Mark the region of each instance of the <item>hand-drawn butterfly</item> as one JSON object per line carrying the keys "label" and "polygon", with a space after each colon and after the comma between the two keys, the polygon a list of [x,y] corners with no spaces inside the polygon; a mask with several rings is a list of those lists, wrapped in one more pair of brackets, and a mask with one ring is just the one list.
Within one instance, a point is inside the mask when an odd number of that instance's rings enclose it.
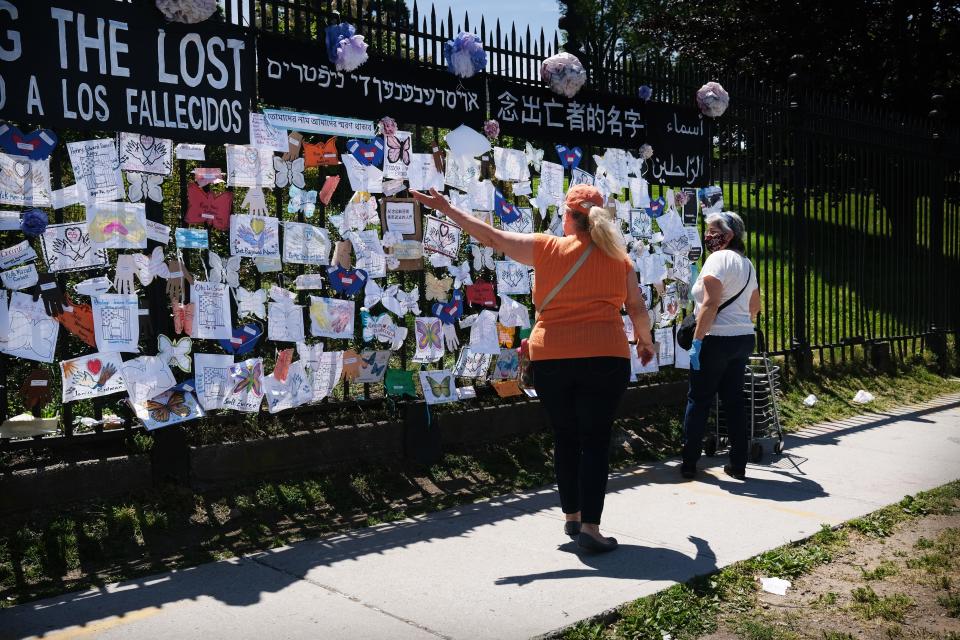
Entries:
{"label": "hand-drawn butterfly", "polygon": [[389,136],[385,138],[388,148],[387,153],[388,161],[392,163],[400,162],[405,165],[409,166],[411,159],[410,155],[411,143],[411,138],[408,136],[402,139],[397,136]]}
{"label": "hand-drawn butterfly", "polygon": [[448,375],[438,381],[427,375],[426,379],[429,384],[433,395],[438,398],[444,398],[451,397],[452,391],[450,383],[452,376]]}
{"label": "hand-drawn butterfly", "polygon": [[240,364],[236,366],[231,373],[231,377],[236,380],[232,393],[236,394],[240,393],[247,394],[252,392],[255,395],[262,395],[262,363],[258,360],[253,366]]}
{"label": "hand-drawn butterfly", "polygon": [[160,400],[163,396],[145,401],[145,406],[149,414],[151,419],[157,422],[168,422],[173,414],[185,418],[190,415],[191,409],[186,402],[185,393],[181,391],[175,391],[170,393],[169,397],[164,401]]}
{"label": "hand-drawn butterfly", "polygon": [[431,322],[429,318],[416,322],[416,329],[419,349],[442,349],[442,340],[439,328],[442,324],[435,321]]}

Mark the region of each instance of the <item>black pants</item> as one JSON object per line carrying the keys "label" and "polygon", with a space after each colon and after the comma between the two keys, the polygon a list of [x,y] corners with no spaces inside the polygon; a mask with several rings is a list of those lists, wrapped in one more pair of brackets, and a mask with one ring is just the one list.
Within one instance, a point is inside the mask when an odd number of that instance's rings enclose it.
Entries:
{"label": "black pants", "polygon": [[581,522],[599,524],[603,508],[609,465],[609,453],[612,425],[618,405],[629,379],[630,363],[627,358],[605,357],[547,360],[534,362],[535,389],[550,419],[555,437],[554,461],[562,509],[567,514],[581,512]]}
{"label": "black pants", "polygon": [[746,416],[744,396],[744,371],[749,357],[754,351],[755,336],[750,334],[738,336],[705,336],[700,353],[700,370],[690,370],[688,400],[684,422],[683,465],[688,469],[694,469],[701,454],[703,436],[714,395],[718,395],[725,414],[730,450],[730,463],[734,471],[744,471],[747,460],[747,441]]}

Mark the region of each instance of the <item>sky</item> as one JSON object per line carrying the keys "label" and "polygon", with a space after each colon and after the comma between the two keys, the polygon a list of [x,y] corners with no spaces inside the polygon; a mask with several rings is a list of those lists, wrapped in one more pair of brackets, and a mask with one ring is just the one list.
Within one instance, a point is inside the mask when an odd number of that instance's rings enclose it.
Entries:
{"label": "sky", "polygon": [[[469,13],[471,26],[479,24],[481,16],[485,17],[488,30],[495,25],[498,17],[501,21],[501,29],[509,33],[509,23],[514,22],[518,29],[518,34],[525,32],[528,25],[533,35],[538,36],[542,27],[549,41],[556,30],[559,17],[559,3],[555,0],[485,0],[481,2],[461,0],[434,0],[438,18],[446,17],[448,9],[453,9],[455,26],[462,23],[464,12]],[[431,0],[417,0],[418,10],[421,16],[429,16]],[[412,8],[414,0],[407,0],[408,6]]]}

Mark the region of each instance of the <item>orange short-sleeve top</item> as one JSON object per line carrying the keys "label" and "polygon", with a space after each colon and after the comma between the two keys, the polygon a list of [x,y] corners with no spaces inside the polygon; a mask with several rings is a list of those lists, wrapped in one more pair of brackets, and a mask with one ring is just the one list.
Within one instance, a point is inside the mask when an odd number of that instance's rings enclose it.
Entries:
{"label": "orange short-sleeve top", "polygon": [[[629,348],[620,312],[627,297],[626,282],[627,274],[634,272],[628,258],[620,259],[610,257],[597,247],[573,277],[564,286],[537,320],[528,339],[530,359],[535,360],[608,356],[630,358]],[[543,300],[567,273],[587,247],[587,243],[576,236],[559,237],[534,233],[534,261],[535,275],[533,293],[534,305],[539,308]]]}

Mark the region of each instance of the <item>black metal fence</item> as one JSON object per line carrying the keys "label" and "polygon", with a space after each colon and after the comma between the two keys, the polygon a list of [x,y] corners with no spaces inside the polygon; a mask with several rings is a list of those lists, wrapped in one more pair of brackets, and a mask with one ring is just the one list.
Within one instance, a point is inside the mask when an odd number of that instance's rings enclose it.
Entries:
{"label": "black metal fence", "polygon": [[[730,110],[712,124],[715,146],[710,176],[722,187],[726,208],[742,214],[748,226],[748,253],[757,265],[763,298],[760,322],[771,353],[806,366],[816,354],[823,361],[847,360],[865,345],[889,341],[901,357],[924,349],[932,336],[943,346],[945,335],[960,330],[960,186],[960,132],[937,119],[902,118],[875,105],[852,105],[817,92],[799,60],[796,69],[785,69],[782,84],[741,77],[734,72],[708,79],[692,67],[654,57],[623,58],[612,69],[590,70],[593,89],[634,97],[640,85],[652,86],[654,101],[693,105],[695,91],[705,80],[718,79],[732,96]],[[539,62],[560,49],[557,35],[518,33],[514,26],[455,20],[453,15],[423,14],[416,3],[409,12],[398,2],[344,2],[328,0],[225,0],[224,20],[256,31],[276,33],[294,39],[322,39],[325,25],[342,20],[353,23],[379,53],[442,68],[442,44],[461,30],[476,31],[483,41],[489,58],[487,73],[539,84]],[[62,406],[63,436],[28,442],[1,442],[0,450],[115,438],[98,424],[89,438],[73,436],[73,407]],[[347,385],[324,406],[369,407],[381,393],[366,386],[359,391]],[[171,183],[176,195],[164,203],[164,215],[179,220],[185,207],[187,168],[182,160]],[[0,397],[0,414],[11,414],[7,392],[16,385],[23,366],[0,364],[8,382]],[[439,133],[437,128],[412,126],[415,150],[424,150]],[[53,159],[54,187],[59,187],[66,160],[62,151]],[[578,140],[584,150],[583,169],[594,170],[590,140]],[[255,422],[259,430],[262,417],[246,418],[233,414],[213,422]],[[280,218],[287,214],[278,189],[271,202]],[[117,404],[109,398],[93,405],[89,412],[98,419],[107,403]],[[326,222],[325,209],[319,206],[316,221]],[[404,289],[417,282],[399,276]],[[407,352],[399,353],[400,366],[407,366]],[[72,357],[69,346],[57,358]],[[64,211],[56,211],[56,222],[64,220]],[[256,272],[254,286],[261,286],[261,275]],[[539,140],[540,145],[568,141]]]}

